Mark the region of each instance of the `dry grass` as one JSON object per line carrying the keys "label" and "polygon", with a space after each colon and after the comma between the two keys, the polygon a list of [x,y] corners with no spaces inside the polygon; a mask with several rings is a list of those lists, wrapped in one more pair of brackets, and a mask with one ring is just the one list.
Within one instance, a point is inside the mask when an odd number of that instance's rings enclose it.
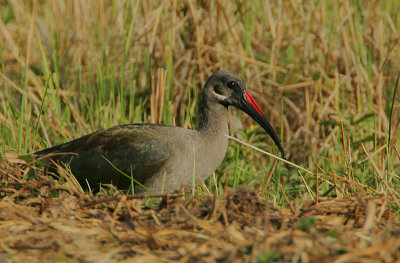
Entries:
{"label": "dry grass", "polygon": [[[234,4],[230,1],[201,2],[183,1],[148,1],[142,2],[130,1],[101,2],[94,0],[82,1],[7,1],[14,12],[14,20],[6,25],[0,21],[0,37],[2,41],[2,86],[7,85],[7,90],[0,90],[0,99],[16,92],[23,93],[24,79],[26,83],[26,99],[32,109],[26,111],[25,119],[34,123],[44,95],[43,88],[51,75],[48,93],[61,96],[60,100],[70,108],[73,120],[77,124],[74,130],[59,122],[61,111],[49,95],[45,98],[47,111],[52,112],[40,128],[41,135],[55,132],[61,137],[72,138],[103,126],[102,119],[94,119],[92,124],[70,98],[78,92],[77,77],[81,72],[82,85],[89,85],[94,76],[98,75],[97,66],[112,66],[118,74],[109,73],[102,78],[117,77],[126,83],[137,81],[138,90],[149,88],[149,74],[156,77],[158,68],[167,68],[167,76],[160,76],[163,86],[167,86],[167,101],[171,100],[174,116],[181,119],[188,96],[188,86],[200,87],[211,73],[220,68],[236,71],[243,74],[250,89],[258,94],[257,99],[269,112],[268,116],[273,124],[282,123],[284,144],[291,150],[292,159],[303,160],[305,155],[312,164],[318,164],[318,155],[331,149],[347,148],[347,133],[342,144],[340,126],[336,125],[327,133],[328,126],[321,123],[328,120],[343,124],[353,136],[352,123],[369,113],[375,114],[375,121],[370,121],[354,132],[360,140],[372,135],[378,140],[387,134],[388,120],[386,112],[393,82],[399,70],[399,56],[397,22],[395,15],[398,5],[395,1],[388,3],[359,3],[360,7],[347,1],[332,3],[324,1],[271,1]],[[359,152],[358,147],[337,155],[335,150],[328,158],[342,164]],[[4,104],[0,119],[10,127],[18,127]],[[23,134],[32,145],[28,148],[39,149],[42,145],[28,131]],[[398,135],[399,122],[395,104],[392,134]],[[149,120],[160,121],[159,111],[151,110]],[[375,146],[373,140],[368,143],[370,147]],[[91,95],[79,93],[83,98]],[[34,73],[37,68],[41,74]],[[395,144],[397,136],[392,137]]]}
{"label": "dry grass", "polygon": [[[136,200],[111,188],[104,200],[66,185],[65,178],[55,181],[38,171],[35,178],[23,177],[21,171],[2,161],[0,189],[0,237],[0,251],[12,261],[95,261],[120,261],[134,257],[143,261],[177,260],[188,261],[241,260],[315,262],[392,262],[399,259],[399,234],[398,213],[400,205],[399,102],[395,92],[395,81],[400,71],[400,16],[400,2],[396,0],[379,1],[323,0],[285,1],[281,0],[218,1],[136,1],[132,0],[110,1],[87,0],[59,1],[36,1],[0,0],[0,153],[29,152],[72,139],[101,128],[134,122],[159,122],[194,128],[198,94],[207,77],[219,68],[239,72],[277,131],[281,131],[283,144],[291,162],[304,167],[307,171],[274,161],[248,147],[230,144],[226,158],[213,180],[205,185],[218,197],[197,195],[191,198],[157,201]],[[256,129],[232,130],[232,135],[240,135],[241,139],[264,150],[274,149]],[[240,190],[227,193],[225,186],[247,185],[258,191]],[[242,117],[245,128],[249,122]]]}
{"label": "dry grass", "polygon": [[113,198],[95,197],[58,184],[39,173],[37,177],[28,181],[21,176],[21,170],[4,161],[1,164],[0,183],[5,186],[0,192],[2,199],[0,203],[0,230],[3,237],[0,242],[0,257],[7,257],[14,262],[133,262],[215,262],[220,261],[253,262],[394,262],[400,259],[400,222],[391,208],[389,198],[383,195],[377,196],[367,195],[351,198],[320,198],[318,205],[308,201],[295,204],[293,210],[277,207],[270,202],[260,199],[255,191],[243,188],[226,192],[224,196],[197,195],[190,198],[168,195],[156,199],[150,207],[136,196],[129,196],[116,193]]}
{"label": "dry grass", "polygon": [[[86,134],[97,129],[134,122],[160,122],[193,128],[198,92],[207,77],[218,69],[227,69],[241,73],[262,107],[268,111],[268,118],[277,130],[280,123],[283,143],[291,161],[316,171],[318,166],[327,171],[342,170],[345,176],[354,180],[354,170],[362,170],[362,174],[355,176],[364,182],[377,170],[370,165],[361,144],[370,152],[379,171],[388,173],[384,177],[389,181],[398,181],[399,159],[392,147],[397,144],[399,131],[398,100],[394,99],[393,114],[389,114],[396,77],[400,71],[399,62],[400,55],[397,11],[400,7],[398,1],[372,2],[355,2],[347,0],[332,3],[325,1],[198,1],[109,1],[9,1],[0,4],[12,10],[14,17],[6,24],[0,20],[1,53],[0,87],[0,118],[2,135],[0,141],[2,152],[10,151],[29,152]],[[260,178],[266,173],[255,161],[248,172]],[[251,161],[261,157],[241,149],[241,155],[249,155]],[[297,175],[297,171],[284,171],[287,178]]]}

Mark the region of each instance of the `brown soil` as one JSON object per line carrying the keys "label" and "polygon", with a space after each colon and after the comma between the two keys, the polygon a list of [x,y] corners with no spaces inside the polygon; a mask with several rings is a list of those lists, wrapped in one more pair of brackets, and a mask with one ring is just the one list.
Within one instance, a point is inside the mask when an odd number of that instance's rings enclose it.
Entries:
{"label": "brown soil", "polygon": [[21,169],[3,160],[0,165],[0,262],[133,262],[237,262],[400,262],[400,221],[392,209],[388,197],[376,195],[341,198],[321,198],[318,204],[308,201],[298,204],[292,204],[292,209],[277,207],[267,200],[261,199],[254,190],[243,188],[227,191],[224,196],[197,195],[192,197],[183,197],[179,195],[167,195],[149,200],[116,192],[114,196],[95,196],[76,190],[39,173],[32,179],[23,179]]}

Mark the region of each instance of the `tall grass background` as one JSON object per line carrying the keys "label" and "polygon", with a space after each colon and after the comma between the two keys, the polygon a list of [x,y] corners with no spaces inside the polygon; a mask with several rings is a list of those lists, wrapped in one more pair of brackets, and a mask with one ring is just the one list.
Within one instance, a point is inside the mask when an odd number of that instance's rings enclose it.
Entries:
{"label": "tall grass background", "polygon": [[[290,1],[254,0],[182,1],[172,0],[156,1],[112,0],[34,1],[0,0],[0,154],[13,152],[28,153],[73,139],[99,129],[135,122],[151,122],[195,128],[199,93],[208,76],[220,69],[235,71],[244,77],[247,86],[280,136],[290,161],[313,172],[309,173],[278,162],[244,145],[231,142],[224,162],[217,171],[200,189],[222,194],[225,187],[251,186],[259,189],[260,194],[281,204],[305,198],[322,198],[326,196],[349,196],[367,193],[384,194],[398,200],[399,176],[399,100],[396,94],[396,80],[400,72],[399,32],[400,28],[400,2],[396,0],[378,1],[329,1],[319,0]],[[231,110],[231,134],[252,145],[273,153],[278,153],[271,139],[244,114]],[[394,201],[393,206],[398,207],[399,201]]]}

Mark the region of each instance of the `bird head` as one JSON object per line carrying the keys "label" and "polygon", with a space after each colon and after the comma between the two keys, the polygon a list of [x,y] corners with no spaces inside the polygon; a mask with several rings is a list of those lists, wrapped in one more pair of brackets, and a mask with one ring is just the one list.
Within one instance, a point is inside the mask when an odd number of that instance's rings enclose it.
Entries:
{"label": "bird head", "polygon": [[247,90],[243,79],[235,73],[228,71],[218,71],[211,76],[207,81],[205,86],[210,97],[225,107],[232,106],[237,108],[245,112],[252,118],[269,134],[281,152],[283,158],[285,158],[284,150],[277,135],[271,125],[265,117],[261,109],[249,92]]}

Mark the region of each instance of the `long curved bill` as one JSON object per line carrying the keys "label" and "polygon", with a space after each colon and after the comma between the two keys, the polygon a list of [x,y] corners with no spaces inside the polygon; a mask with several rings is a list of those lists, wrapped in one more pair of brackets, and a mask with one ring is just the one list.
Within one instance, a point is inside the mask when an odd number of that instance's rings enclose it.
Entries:
{"label": "long curved bill", "polygon": [[283,159],[284,158],[285,160],[285,153],[280,141],[280,140],[276,134],[270,123],[268,122],[260,108],[256,102],[247,90],[245,92],[245,97],[243,101],[240,106],[240,109],[245,112],[251,117],[268,133],[275,143],[280,151]]}

